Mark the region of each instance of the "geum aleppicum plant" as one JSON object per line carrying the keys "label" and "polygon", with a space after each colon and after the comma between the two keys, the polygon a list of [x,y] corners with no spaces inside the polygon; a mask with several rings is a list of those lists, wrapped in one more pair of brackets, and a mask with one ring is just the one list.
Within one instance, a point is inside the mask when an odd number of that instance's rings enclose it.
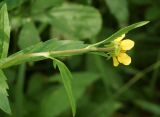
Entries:
{"label": "geum aleppicum plant", "polygon": [[126,54],[126,51],[132,49],[134,46],[134,41],[133,41],[129,39],[124,39],[123,41],[123,39],[125,36],[125,34],[122,35],[114,40],[114,42],[113,40],[109,46],[113,46],[114,48],[114,50],[110,52],[109,51],[109,55],[112,57],[113,61],[113,64],[114,66],[118,66],[120,62],[121,63],[125,65],[129,65],[131,62],[131,57]]}
{"label": "geum aleppicum plant", "polygon": [[[0,89],[4,89],[2,93],[0,92],[0,104],[0,108],[7,113],[11,113],[9,103],[7,99],[8,94],[6,93],[7,88],[9,87],[5,84],[7,84],[5,80],[6,78],[2,70],[9,67],[27,62],[44,60],[45,59],[52,59],[54,64],[54,66],[58,66],[61,75],[64,86],[66,90],[71,107],[73,115],[74,117],[76,113],[76,105],[74,97],[74,95],[72,92],[72,87],[71,83],[72,77],[71,73],[64,63],[57,59],[61,57],[70,56],[92,52],[93,52],[99,55],[104,55],[106,58],[108,54],[110,57],[107,58],[113,58],[113,62],[114,66],[118,66],[120,62],[121,63],[125,65],[129,65],[131,63],[131,59],[126,53],[126,51],[131,49],[134,45],[134,41],[127,39],[121,40],[123,39],[125,35],[123,35],[127,33],[131,30],[140,27],[148,23],[148,21],[144,21],[136,23],[121,29],[106,39],[102,41],[92,44],[84,44],[84,43],[80,41],[70,40],[61,40],[51,39],[45,42],[41,42],[39,43],[26,48],[12,55],[8,56],[6,56],[7,54],[6,49],[8,52],[9,42],[9,31],[5,32],[7,28],[8,31],[7,24],[9,28],[9,20],[8,18],[6,5],[3,6],[1,10],[2,13],[0,13],[1,17],[4,17],[0,23],[3,32],[1,34],[1,40],[6,48],[0,48],[0,49],[5,50],[1,52],[6,55],[0,59],[0,75],[3,76],[3,80],[0,76],[0,81],[4,81],[4,85],[0,85]],[[6,18],[8,20],[3,20]],[[8,34],[8,36],[5,35]]]}

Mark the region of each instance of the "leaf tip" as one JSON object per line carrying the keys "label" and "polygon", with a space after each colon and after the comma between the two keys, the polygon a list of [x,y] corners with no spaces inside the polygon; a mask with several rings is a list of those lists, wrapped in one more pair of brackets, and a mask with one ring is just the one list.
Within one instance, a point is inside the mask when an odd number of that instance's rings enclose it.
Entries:
{"label": "leaf tip", "polygon": [[151,21],[145,21],[144,20],[145,24],[147,24]]}
{"label": "leaf tip", "polygon": [[142,21],[142,25],[141,23],[142,26],[147,24],[151,21]]}

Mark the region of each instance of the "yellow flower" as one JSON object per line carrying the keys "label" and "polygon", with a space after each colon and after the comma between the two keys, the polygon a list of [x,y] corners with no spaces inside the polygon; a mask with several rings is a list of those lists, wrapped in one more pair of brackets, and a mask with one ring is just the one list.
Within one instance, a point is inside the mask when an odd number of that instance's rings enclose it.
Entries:
{"label": "yellow flower", "polygon": [[114,66],[118,66],[120,62],[121,63],[125,65],[129,65],[131,62],[131,57],[126,54],[126,51],[132,49],[134,46],[134,41],[130,40],[131,39],[126,39],[122,40],[125,36],[125,34],[123,34],[123,35],[119,37],[113,41],[115,48],[114,54],[112,56],[113,60],[113,64]]}

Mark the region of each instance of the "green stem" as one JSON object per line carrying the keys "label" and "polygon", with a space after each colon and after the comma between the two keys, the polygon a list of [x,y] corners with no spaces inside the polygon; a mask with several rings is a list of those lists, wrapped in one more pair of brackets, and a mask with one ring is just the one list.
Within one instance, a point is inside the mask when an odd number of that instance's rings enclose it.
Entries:
{"label": "green stem", "polygon": [[0,69],[9,67],[14,65],[21,64],[25,62],[31,61],[31,57],[33,61],[33,59],[38,59],[35,61],[46,59],[46,57],[50,56],[57,57],[70,56],[80,54],[91,52],[108,52],[113,50],[115,48],[97,48],[93,47],[91,48],[87,47],[85,48],[70,50],[57,51],[43,52],[35,53],[23,54],[15,55],[15,56],[13,55],[7,58],[0,61]]}
{"label": "green stem", "polygon": [[18,78],[17,77],[16,90],[15,101],[16,113],[16,117],[22,117],[23,115],[24,106],[23,105],[23,98],[24,100],[23,93],[24,84],[25,72],[26,68],[25,64],[21,64],[19,67]]}

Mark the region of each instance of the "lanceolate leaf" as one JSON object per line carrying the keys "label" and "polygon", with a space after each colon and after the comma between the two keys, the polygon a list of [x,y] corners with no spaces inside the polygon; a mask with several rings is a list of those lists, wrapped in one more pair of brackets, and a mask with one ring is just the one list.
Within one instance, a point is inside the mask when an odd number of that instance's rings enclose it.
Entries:
{"label": "lanceolate leaf", "polygon": [[109,42],[115,39],[123,34],[125,34],[134,29],[145,25],[150,22],[148,21],[140,21],[142,22],[135,23],[126,27],[123,28],[118,31],[106,39],[97,43],[93,44],[92,46],[103,44],[106,44],[104,43]]}
{"label": "lanceolate leaf", "polygon": [[4,4],[1,9],[0,12],[0,58],[4,58],[7,57],[9,44],[10,34],[10,30],[9,21],[8,17],[7,8],[6,4]]}
{"label": "lanceolate leaf", "polygon": [[55,62],[59,69],[62,79],[63,83],[67,93],[69,100],[72,110],[73,116],[75,116],[76,112],[76,105],[72,90],[71,82],[72,76],[71,72],[69,70],[64,63],[58,60],[59,59],[52,58],[53,60],[53,62]]}
{"label": "lanceolate leaf", "polygon": [[7,113],[10,114],[11,112],[8,99],[7,97],[8,95],[6,90],[8,89],[8,86],[6,82],[7,79],[2,70],[0,70],[0,108]]}
{"label": "lanceolate leaf", "polygon": [[[10,32],[9,20],[8,17],[7,8],[6,4],[3,4],[3,5],[0,11],[0,60],[1,58],[5,58],[7,57],[9,44]],[[7,92],[8,86],[6,82],[6,78],[2,70],[0,70],[0,108],[7,113],[9,113],[10,115],[11,112],[8,99],[7,95],[8,96]]]}

